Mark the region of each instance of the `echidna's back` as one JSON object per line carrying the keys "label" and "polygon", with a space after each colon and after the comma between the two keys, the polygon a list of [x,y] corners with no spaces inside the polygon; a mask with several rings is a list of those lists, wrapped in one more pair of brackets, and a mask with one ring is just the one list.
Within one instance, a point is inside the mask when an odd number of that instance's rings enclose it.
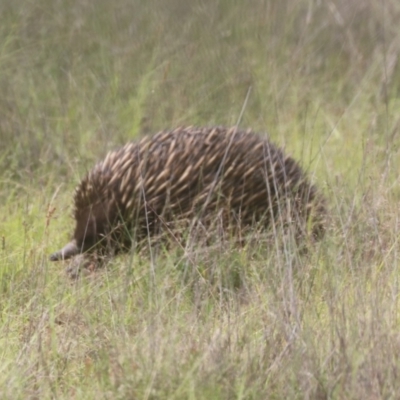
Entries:
{"label": "echidna's back", "polygon": [[189,127],[159,133],[151,137],[145,137],[137,144],[131,143],[112,153],[94,169],[89,180],[93,183],[98,182],[96,194],[103,190],[109,198],[116,202],[119,211],[123,213],[125,220],[135,217],[136,225],[146,224],[145,232],[161,218],[165,220],[188,219],[199,217],[203,222],[214,219],[217,211],[228,222],[236,221],[242,225],[249,225],[255,220],[264,219],[266,224],[273,218],[281,217],[284,209],[287,213],[287,206],[296,207],[295,213],[290,218],[306,217],[307,209],[315,196],[315,189],[307,182],[301,169],[292,158],[284,156],[280,150],[264,138],[249,131],[244,131],[233,128],[195,128]]}

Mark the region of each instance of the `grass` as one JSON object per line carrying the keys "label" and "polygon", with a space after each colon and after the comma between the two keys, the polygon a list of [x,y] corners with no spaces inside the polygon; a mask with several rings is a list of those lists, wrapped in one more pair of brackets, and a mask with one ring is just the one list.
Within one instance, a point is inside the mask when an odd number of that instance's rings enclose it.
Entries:
{"label": "grass", "polygon": [[[396,399],[400,391],[399,236],[399,90],[400,8],[395,0],[366,1],[241,1],[124,0],[91,2],[68,0],[61,2],[20,0],[0,3],[0,332],[0,397],[6,399],[91,398],[129,399]],[[330,219],[327,236],[307,254],[299,254],[288,242],[271,249],[261,239],[239,250],[230,242],[208,248],[194,247],[188,255],[176,250],[118,256],[104,270],[77,281],[68,280],[63,265],[49,263],[48,254],[64,245],[74,224],[70,218],[72,190],[83,174],[110,149],[143,134],[179,125],[232,125],[237,124],[270,134],[271,139],[299,160],[329,201]]]}

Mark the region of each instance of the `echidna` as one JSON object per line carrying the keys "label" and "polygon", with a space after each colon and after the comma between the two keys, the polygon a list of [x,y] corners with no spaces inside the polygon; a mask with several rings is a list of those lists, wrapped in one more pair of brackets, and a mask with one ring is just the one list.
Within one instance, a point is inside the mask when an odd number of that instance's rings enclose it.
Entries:
{"label": "echidna", "polygon": [[324,230],[323,216],[324,210],[323,200],[314,186],[310,184],[298,163],[266,139],[248,130],[220,127],[181,127],[174,130],[164,131],[145,137],[138,142],[129,143],[117,150],[111,152],[89,172],[77,187],[74,198],[75,204],[74,216],[76,225],[72,241],[59,251],[51,255],[51,261],[66,259],[81,253],[107,252],[111,250],[113,254],[130,248],[132,243],[174,228],[184,221],[187,227],[200,224],[210,230],[216,220],[226,229],[241,230],[255,225],[269,227],[273,224],[289,227],[293,226],[297,232],[320,236]]}

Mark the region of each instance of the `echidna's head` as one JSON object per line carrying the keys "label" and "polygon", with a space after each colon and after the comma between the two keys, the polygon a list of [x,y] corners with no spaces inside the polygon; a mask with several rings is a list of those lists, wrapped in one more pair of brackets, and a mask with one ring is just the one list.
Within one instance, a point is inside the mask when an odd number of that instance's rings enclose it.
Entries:
{"label": "echidna's head", "polygon": [[102,204],[100,204],[80,210],[75,211],[76,225],[72,241],[70,242],[57,252],[53,253],[50,257],[51,262],[52,261],[66,260],[78,254],[89,252],[93,252],[104,246],[104,244],[109,225],[109,217],[107,208]]}

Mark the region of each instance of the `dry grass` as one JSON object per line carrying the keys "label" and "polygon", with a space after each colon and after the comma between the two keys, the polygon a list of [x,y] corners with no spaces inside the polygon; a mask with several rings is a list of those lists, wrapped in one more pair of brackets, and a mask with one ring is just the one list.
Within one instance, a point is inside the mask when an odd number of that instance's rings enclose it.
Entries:
{"label": "dry grass", "polygon": [[[60,2],[22,0],[0,3],[0,278],[1,338],[0,397],[6,399],[84,398],[209,399],[396,399],[400,391],[399,250],[399,88],[400,8],[396,1],[261,1],[234,2],[230,0],[185,2],[178,0],[92,2],[68,0]],[[326,238],[307,254],[299,254],[289,242],[270,247],[261,240],[238,250],[231,242],[208,248],[194,246],[189,253],[160,249],[149,256],[138,254],[117,257],[102,271],[74,282],[67,279],[62,265],[49,263],[47,255],[64,243],[73,223],[69,218],[73,186],[90,166],[109,149],[141,134],[185,124],[236,124],[248,92],[249,96],[240,125],[268,132],[273,140],[299,159],[328,199],[331,220]]]}

